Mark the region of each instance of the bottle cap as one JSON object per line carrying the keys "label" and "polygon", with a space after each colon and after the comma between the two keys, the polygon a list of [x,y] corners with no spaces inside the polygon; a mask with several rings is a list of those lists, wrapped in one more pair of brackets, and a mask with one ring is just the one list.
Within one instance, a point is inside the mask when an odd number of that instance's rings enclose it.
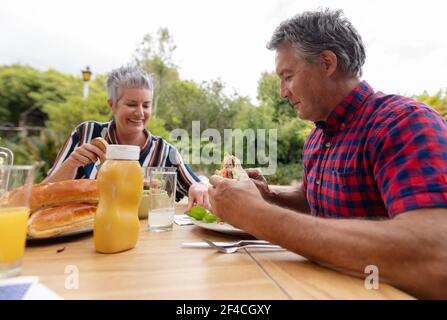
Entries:
{"label": "bottle cap", "polygon": [[106,159],[109,160],[139,160],[140,154],[140,148],[139,146],[129,145],[113,145],[109,144],[107,147],[106,154]]}

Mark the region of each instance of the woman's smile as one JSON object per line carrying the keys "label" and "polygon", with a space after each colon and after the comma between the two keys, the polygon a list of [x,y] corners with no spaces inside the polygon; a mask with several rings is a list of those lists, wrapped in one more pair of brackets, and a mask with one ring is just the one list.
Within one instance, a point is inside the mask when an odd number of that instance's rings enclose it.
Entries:
{"label": "woman's smile", "polygon": [[139,126],[144,125],[144,119],[128,119],[128,123],[131,125],[135,126]]}

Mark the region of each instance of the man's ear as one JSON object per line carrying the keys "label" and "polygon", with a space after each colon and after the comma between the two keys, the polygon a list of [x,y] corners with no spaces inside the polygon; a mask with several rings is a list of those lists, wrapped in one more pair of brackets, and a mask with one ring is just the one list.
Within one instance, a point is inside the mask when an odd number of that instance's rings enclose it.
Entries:
{"label": "man's ear", "polygon": [[113,107],[113,103],[112,99],[108,99],[107,102],[109,107],[112,108]]}
{"label": "man's ear", "polygon": [[335,72],[337,68],[338,59],[334,52],[330,50],[324,50],[320,55],[320,60],[323,71],[326,75],[327,76],[332,76]]}

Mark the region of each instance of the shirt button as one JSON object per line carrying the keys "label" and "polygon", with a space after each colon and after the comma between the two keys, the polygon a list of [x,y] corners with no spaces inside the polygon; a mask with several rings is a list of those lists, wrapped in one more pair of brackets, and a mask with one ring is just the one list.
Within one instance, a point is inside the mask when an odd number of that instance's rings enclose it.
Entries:
{"label": "shirt button", "polygon": [[345,123],[341,123],[341,127],[344,128],[345,127]]}
{"label": "shirt button", "polygon": [[331,144],[330,142],[327,142],[323,145],[327,148],[330,148]]}
{"label": "shirt button", "polygon": [[317,180],[316,181],[316,185],[320,185],[321,181],[319,179]]}

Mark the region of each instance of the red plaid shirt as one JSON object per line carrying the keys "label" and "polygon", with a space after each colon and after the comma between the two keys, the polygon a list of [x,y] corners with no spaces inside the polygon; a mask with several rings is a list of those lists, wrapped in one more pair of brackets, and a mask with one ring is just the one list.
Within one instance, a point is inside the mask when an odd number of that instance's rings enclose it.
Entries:
{"label": "red plaid shirt", "polygon": [[312,215],[324,217],[355,217],[370,218],[384,217],[391,218],[400,213],[420,208],[435,207],[447,207],[447,124],[437,112],[425,105],[401,96],[376,93],[364,80],[336,107],[325,122],[317,122],[305,144],[303,155],[304,165],[304,188]]}

